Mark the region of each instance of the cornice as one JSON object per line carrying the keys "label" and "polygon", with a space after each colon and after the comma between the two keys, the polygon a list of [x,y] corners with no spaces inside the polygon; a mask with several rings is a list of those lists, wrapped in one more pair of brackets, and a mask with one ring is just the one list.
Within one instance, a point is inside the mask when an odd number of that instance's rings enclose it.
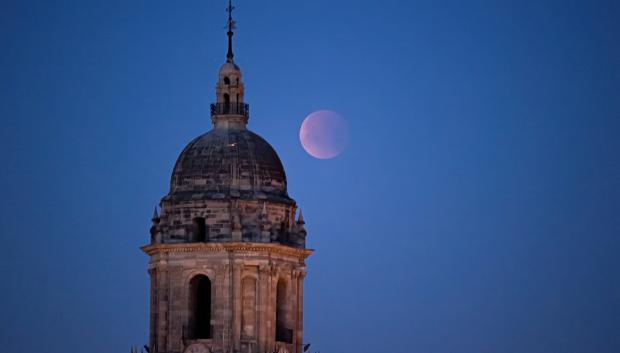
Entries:
{"label": "cornice", "polygon": [[203,252],[266,252],[297,257],[301,259],[307,258],[315,250],[309,249],[304,249],[291,247],[279,244],[269,243],[230,242],[226,243],[190,243],[168,244],[149,244],[140,248],[148,255],[152,256],[156,254],[165,253]]}

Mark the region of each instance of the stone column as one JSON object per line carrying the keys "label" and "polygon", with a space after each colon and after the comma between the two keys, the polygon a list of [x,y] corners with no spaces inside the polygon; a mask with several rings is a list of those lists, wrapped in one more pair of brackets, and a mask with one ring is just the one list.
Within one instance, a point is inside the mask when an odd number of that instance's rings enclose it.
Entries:
{"label": "stone column", "polygon": [[296,353],[298,352],[298,346],[300,342],[298,342],[299,322],[299,316],[298,289],[298,270],[292,270],[290,274],[291,293],[290,304],[292,309],[290,313],[293,333],[292,341],[293,347],[293,352]]}
{"label": "stone column", "polygon": [[233,346],[235,350],[240,350],[241,326],[242,302],[241,273],[243,268],[243,263],[235,263],[233,270],[233,283],[232,298],[233,320],[232,330],[233,334]]}
{"label": "stone column", "polygon": [[187,300],[188,298],[183,295],[183,283],[182,268],[176,266],[168,268],[168,293],[168,317],[169,327],[168,332],[169,336],[168,345],[172,351],[176,352],[184,350],[184,344],[183,339],[188,333],[184,332],[187,328],[187,323],[185,319],[186,313],[188,306]]}
{"label": "stone column", "polygon": [[232,309],[230,300],[231,294],[231,274],[232,270],[230,265],[226,264],[220,267],[220,271],[218,291],[216,295],[217,311],[219,314],[219,324],[220,330],[214,333],[217,335],[216,340],[220,342],[219,346],[223,352],[226,352],[230,346],[230,333],[232,313]]}
{"label": "stone column", "polygon": [[266,337],[267,327],[268,287],[268,266],[263,264],[258,267],[257,300],[257,317],[258,321],[257,326],[257,339],[259,352],[263,352],[266,351]]}
{"label": "stone column", "polygon": [[296,283],[297,287],[297,309],[296,330],[295,334],[298,345],[296,349],[301,350],[304,343],[303,340],[303,287],[304,279],[307,273],[302,269],[298,271],[298,275]]}
{"label": "stone column", "polygon": [[166,260],[161,260],[156,264],[158,275],[158,285],[157,292],[158,303],[156,304],[158,308],[158,332],[156,333],[157,337],[157,352],[169,352],[168,341],[168,329],[169,323],[168,319],[169,313],[168,307],[169,287],[169,280],[167,264]]}
{"label": "stone column", "polygon": [[276,333],[276,306],[277,284],[279,274],[280,270],[273,263],[270,267],[270,272],[268,288],[269,291],[267,301],[268,305],[267,310],[268,325],[266,333],[268,338],[266,340],[267,344],[267,351],[272,353],[275,349],[276,345],[275,337]]}
{"label": "stone column", "polygon": [[158,325],[158,284],[158,273],[157,268],[151,265],[148,270],[150,277],[150,325],[149,346],[152,353],[157,353]]}

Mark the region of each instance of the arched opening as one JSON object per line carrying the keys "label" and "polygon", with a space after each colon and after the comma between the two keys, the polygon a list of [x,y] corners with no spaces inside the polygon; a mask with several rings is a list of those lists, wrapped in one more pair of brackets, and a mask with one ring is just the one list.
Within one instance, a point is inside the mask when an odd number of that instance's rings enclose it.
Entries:
{"label": "arched opening", "polygon": [[207,339],[212,337],[211,322],[211,282],[207,276],[203,275],[197,275],[190,280],[189,288],[190,292],[189,303],[189,311],[190,313],[188,326],[190,339]]}
{"label": "arched opening", "polygon": [[195,243],[196,242],[206,242],[207,240],[207,227],[205,221],[205,219],[201,217],[196,217],[198,218],[194,218],[193,230]]}
{"label": "arched opening", "polygon": [[279,279],[277,284],[276,301],[276,341],[288,343],[292,343],[292,330],[288,326],[289,305],[288,294],[288,288],[287,283],[284,279]]}
{"label": "arched opening", "polygon": [[224,77],[224,84],[228,85],[230,84],[230,80],[229,77]]}
{"label": "arched opening", "polygon": [[224,97],[224,103],[223,112],[224,114],[228,114],[230,111],[230,98],[229,94],[225,93],[223,97]]}

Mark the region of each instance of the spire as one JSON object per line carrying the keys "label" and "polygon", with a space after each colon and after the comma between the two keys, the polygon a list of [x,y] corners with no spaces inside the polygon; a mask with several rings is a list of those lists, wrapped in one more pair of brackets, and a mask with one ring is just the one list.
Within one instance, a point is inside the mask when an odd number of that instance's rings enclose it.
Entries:
{"label": "spire", "polygon": [[299,210],[299,215],[298,217],[297,224],[304,225],[305,223],[305,221],[304,221],[301,208]]}
{"label": "spire", "polygon": [[298,235],[298,239],[296,240],[300,243],[298,244],[304,246],[305,248],[305,237],[307,236],[307,232],[305,229],[305,222],[303,218],[302,212],[300,207],[299,212],[298,220],[296,222],[296,232]]}
{"label": "spire", "polygon": [[224,128],[245,129],[249,116],[249,108],[248,104],[244,103],[244,86],[242,80],[242,75],[239,66],[234,63],[233,58],[234,56],[232,46],[233,31],[235,28],[235,22],[232,18],[232,13],[235,8],[230,0],[226,10],[228,13],[228,46],[227,61],[220,67],[218,81],[216,85],[216,103],[211,105],[211,119],[215,128]]}
{"label": "spire", "polygon": [[235,23],[232,18],[232,12],[235,8],[232,4],[232,0],[229,0],[229,4],[227,9],[228,15],[228,33],[227,31],[228,39],[228,43],[227,62],[232,63],[234,55],[232,49],[232,43],[233,29],[235,29]]}
{"label": "spire", "polygon": [[157,220],[159,217],[157,210],[157,205],[156,207],[155,205],[153,214],[152,219],[153,221]]}

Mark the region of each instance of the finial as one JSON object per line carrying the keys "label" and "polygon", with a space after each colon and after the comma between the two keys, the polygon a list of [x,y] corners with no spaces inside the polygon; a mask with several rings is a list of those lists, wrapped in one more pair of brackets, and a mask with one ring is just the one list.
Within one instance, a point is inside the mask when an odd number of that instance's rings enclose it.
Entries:
{"label": "finial", "polygon": [[153,217],[152,215],[152,220],[155,220],[159,218],[157,210],[157,206],[154,207]]}
{"label": "finial", "polygon": [[227,62],[228,62],[232,63],[234,55],[232,49],[232,43],[233,29],[235,29],[235,23],[232,18],[232,12],[235,8],[232,4],[232,0],[229,0],[229,4],[227,9],[228,15],[228,33],[227,31],[228,39],[228,43]]}
{"label": "finial", "polygon": [[304,222],[302,211],[300,207],[299,212],[299,214],[297,222],[297,224],[301,224],[301,225],[305,224],[305,220]]}

